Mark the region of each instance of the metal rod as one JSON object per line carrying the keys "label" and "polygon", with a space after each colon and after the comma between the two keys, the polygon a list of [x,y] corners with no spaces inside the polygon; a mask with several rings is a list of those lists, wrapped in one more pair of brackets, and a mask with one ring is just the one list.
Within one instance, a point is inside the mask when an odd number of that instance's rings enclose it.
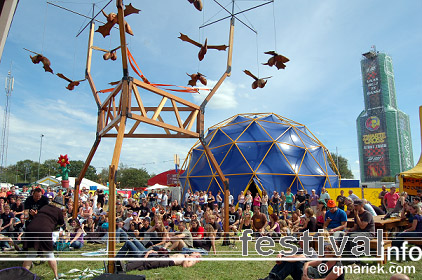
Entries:
{"label": "metal rod", "polygon": [[[86,18],[92,20],[75,36],[77,37],[82,33],[91,22],[93,20],[99,23],[104,24],[105,24],[105,22],[98,20],[95,19],[96,15],[97,17],[99,13],[113,1],[111,0],[110,0],[106,6],[102,9],[93,17],[92,18],[88,16],[84,15],[69,9],[58,5],[50,2],[47,2],[47,4],[49,4],[67,11],[75,14]],[[112,27],[117,29],[119,29],[116,27]]]}
{"label": "metal rod", "polygon": [[[205,24],[199,27],[200,29],[216,23],[226,19],[231,18],[231,17],[257,8],[268,4],[274,2],[273,0],[267,2],[256,6],[236,13],[230,14],[230,15],[220,19],[214,21],[210,23]],[[257,33],[257,32],[250,27],[244,23],[238,18],[236,17],[239,21],[245,25],[254,32]],[[215,0],[214,0],[217,4],[228,12],[231,13],[226,9],[220,4]]]}
{"label": "metal rod", "polygon": [[44,136],[45,135],[41,134],[40,147],[39,159],[38,170],[38,174],[37,178],[38,176],[37,180],[39,180],[40,163],[42,148],[42,140]]}

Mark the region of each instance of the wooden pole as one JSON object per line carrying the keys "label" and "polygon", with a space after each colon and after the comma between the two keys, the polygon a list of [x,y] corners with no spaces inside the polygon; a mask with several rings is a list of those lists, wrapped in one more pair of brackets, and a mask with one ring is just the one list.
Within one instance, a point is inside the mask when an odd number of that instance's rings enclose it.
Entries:
{"label": "wooden pole", "polygon": [[120,38],[121,48],[120,46],[122,58],[123,74],[124,76],[128,76],[128,70],[127,51],[126,42],[125,25],[124,14],[123,5],[123,1],[121,0],[116,0],[116,4],[118,11],[118,15],[117,13],[120,34]]}
{"label": "wooden pole", "polygon": [[[90,73],[91,68],[92,52],[93,41],[95,24],[93,19],[92,19],[90,24],[90,28],[88,44],[87,56],[86,67],[86,77],[88,73]],[[93,14],[94,12],[94,7],[93,8]],[[92,5],[94,6],[94,4]]]}
{"label": "wooden pole", "polygon": [[420,106],[419,109],[419,115],[420,129],[420,133],[421,139],[420,137],[421,143],[421,155],[419,159],[418,164],[422,164],[422,106]]}
{"label": "wooden pole", "polygon": [[[109,168],[109,211],[108,215],[109,219],[109,225],[108,234],[109,232],[108,247],[109,249],[108,254],[109,258],[114,258],[116,250],[115,246],[116,244],[116,236],[115,232],[116,228],[116,175],[117,171],[123,142],[127,116],[128,104],[129,97],[128,96],[130,93],[129,80],[123,81],[121,108],[122,106],[121,115],[121,119],[116,139],[112,162]],[[114,273],[114,261],[108,261],[108,270],[110,273]]]}
{"label": "wooden pole", "polygon": [[229,181],[224,175],[213,154],[212,153],[205,140],[204,137],[201,137],[200,140],[204,148],[204,150],[209,159],[210,159],[211,163],[217,172],[220,178],[224,185],[224,218],[223,225],[224,235],[227,236],[229,231],[229,218],[228,220],[229,214]]}
{"label": "wooden pole", "polygon": [[73,219],[77,218],[78,212],[79,200],[79,196],[80,184],[83,179],[95,153],[100,143],[101,139],[101,137],[97,137],[84,164],[80,173],[78,177],[75,181],[74,198],[73,216],[72,214]]}

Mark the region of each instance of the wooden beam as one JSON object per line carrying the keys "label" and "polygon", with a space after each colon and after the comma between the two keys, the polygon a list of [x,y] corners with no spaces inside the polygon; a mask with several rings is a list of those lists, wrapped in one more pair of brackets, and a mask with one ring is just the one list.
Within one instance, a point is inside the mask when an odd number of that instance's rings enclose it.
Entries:
{"label": "wooden beam", "polygon": [[129,134],[133,134],[135,130],[136,130],[140,123],[140,121],[136,121],[132,128],[131,129],[128,133]]}
{"label": "wooden beam", "polygon": [[[167,138],[165,139],[172,138],[198,138],[200,134],[196,133],[190,134],[189,135],[181,133],[173,134],[142,134],[138,133],[136,134],[125,134],[124,137],[127,138]],[[118,134],[114,133],[110,133],[102,136],[104,138],[116,138]]]}
{"label": "wooden beam", "polygon": [[123,76],[127,77],[128,75],[128,63],[126,38],[125,27],[123,0],[117,0],[116,3],[117,8],[118,12],[117,15],[119,27],[120,39],[120,43],[121,57],[123,69]]}
{"label": "wooden beam", "polygon": [[183,128],[185,128],[190,122],[194,113],[194,111],[192,111],[187,118],[183,124]]}
{"label": "wooden beam", "polygon": [[110,123],[99,132],[99,135],[102,136],[104,135],[114,127],[116,127],[117,131],[119,129],[118,127],[118,123],[119,123],[122,117],[123,116],[119,116],[115,118],[110,122]]}
{"label": "wooden beam", "polygon": [[97,137],[84,164],[78,177],[75,181],[74,198],[73,213],[72,217],[74,218],[72,219],[76,219],[79,211],[79,196],[80,184],[85,176],[86,172],[99,145],[101,140],[101,137]]}
{"label": "wooden beam", "polygon": [[99,133],[104,127],[104,115],[105,111],[103,110],[99,110],[97,120],[97,133]]}
{"label": "wooden beam", "polygon": [[183,124],[180,117],[179,110],[178,110],[176,102],[173,100],[171,100],[171,104],[172,103],[175,115],[176,118],[180,128],[183,128]]}
{"label": "wooden beam", "polygon": [[87,73],[86,75],[86,79],[87,79],[93,94],[93,96],[97,105],[97,106],[101,106],[101,101],[97,92],[94,82],[90,73]]}
{"label": "wooden beam", "polygon": [[86,65],[86,78],[89,73],[90,73],[91,69],[92,51],[93,40],[94,34],[95,25],[94,20],[91,20],[90,27],[89,37],[88,44],[87,58]]}
{"label": "wooden beam", "polygon": [[231,74],[232,57],[233,49],[234,28],[234,18],[233,16],[230,22],[229,42],[229,46],[227,62],[227,73],[229,77]]}
{"label": "wooden beam", "polygon": [[138,86],[147,90],[174,100],[177,102],[195,109],[199,109],[199,106],[183,99],[179,97],[169,93],[163,90],[150,85],[143,82],[134,78],[133,80],[134,84],[138,85]]}
{"label": "wooden beam", "polygon": [[168,99],[167,97],[163,97],[160,103],[157,107],[151,119],[154,120],[156,120],[159,115],[161,111],[162,107],[164,107],[165,104]]}
{"label": "wooden beam", "polygon": [[192,127],[199,112],[199,110],[195,110],[197,111],[193,111],[192,114],[189,125],[185,128],[188,130],[191,130]]}
{"label": "wooden beam", "polygon": [[[128,83],[123,83],[122,90],[122,111],[120,117],[120,125],[118,129],[118,133],[116,139],[115,146],[113,154],[112,162],[109,169],[109,227],[108,232],[109,236],[108,245],[108,258],[114,258],[116,249],[115,247],[116,243],[115,237],[116,221],[116,174],[118,166],[123,142],[126,122],[126,118],[128,103],[128,93],[129,95]],[[115,272],[114,271],[114,262],[109,260],[108,264],[108,268],[111,273]],[[122,8],[119,8],[119,14],[122,14]]]}
{"label": "wooden beam", "polygon": [[[138,89],[136,85],[132,83],[132,86],[135,97],[137,102],[139,106],[139,109],[144,117],[147,117],[147,111],[145,109],[139,93]],[[139,111],[135,109],[137,107],[132,107],[132,109],[130,110],[137,111]]]}
{"label": "wooden beam", "polygon": [[[152,111],[155,111],[157,107],[143,107],[142,110],[140,109],[142,108],[132,106],[131,109],[131,111],[133,111],[137,112],[141,111],[145,110],[145,113]],[[182,112],[190,112],[195,110],[197,110],[189,107],[179,107],[178,109],[177,107],[177,111]],[[164,112],[173,112],[176,110],[172,107],[163,107],[161,111]]]}
{"label": "wooden beam", "polygon": [[167,129],[181,133],[184,133],[192,136],[196,136],[199,134],[195,132],[194,132],[181,128],[168,124],[159,122],[159,121],[149,119],[142,116],[134,115],[136,114],[132,114],[128,117],[131,119],[138,120],[145,123],[153,125],[158,127],[167,128]]}
{"label": "wooden beam", "polygon": [[112,93],[111,92],[104,101],[102,105],[101,109],[103,109],[107,106],[110,101],[110,99],[114,98],[115,95],[117,95],[122,87],[122,81],[120,81],[115,88]]}
{"label": "wooden beam", "polygon": [[[229,211],[228,199],[229,195],[229,182],[227,178],[224,175],[213,154],[205,141],[205,138],[201,137],[200,136],[200,140],[205,152],[207,156],[217,173],[224,185],[224,209],[225,217],[228,217]],[[225,228],[223,229],[226,235],[229,231],[229,226],[228,219],[225,219],[223,227]]]}
{"label": "wooden beam", "polygon": [[[163,123],[165,123],[161,116],[159,114],[158,116],[158,120]],[[166,133],[166,134],[170,134],[170,131],[166,128],[164,128],[164,129]]]}

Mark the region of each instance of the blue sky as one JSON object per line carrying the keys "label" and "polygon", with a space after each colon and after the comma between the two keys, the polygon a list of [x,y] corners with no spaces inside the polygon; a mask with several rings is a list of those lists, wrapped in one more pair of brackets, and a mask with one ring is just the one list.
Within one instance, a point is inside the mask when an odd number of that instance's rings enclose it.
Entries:
{"label": "blue sky", "polygon": [[[306,125],[332,153],[338,149],[339,154],[347,158],[355,178],[359,178],[357,134],[355,120],[364,107],[360,66],[361,55],[375,45],[378,51],[390,54],[393,60],[398,107],[410,116],[415,164],[421,153],[418,107],[422,104],[421,62],[422,28],[422,0],[398,1],[389,0],[379,1],[308,0],[296,1],[277,1],[273,3],[240,16],[241,20],[250,24],[258,31],[257,35],[236,21],[232,73],[208,105],[205,117],[205,126],[209,127],[236,114],[272,112]],[[71,92],[65,89],[66,82],[44,71],[41,66],[32,64],[24,48],[42,53],[51,60],[53,70],[76,80],[84,78],[88,33],[87,29],[76,39],[77,32],[87,23],[85,19],[37,0],[20,0],[4,50],[0,66],[0,80],[4,80],[11,66],[15,84],[12,97],[7,165],[26,159],[39,160],[40,134],[44,134],[41,161],[56,158],[61,154],[68,154],[71,160],[85,160],[95,138],[97,110],[89,85],[85,82]],[[136,36],[127,36],[128,46],[147,78],[152,82],[186,85],[188,80],[186,73],[200,72],[206,75],[211,85],[225,72],[227,56],[225,52],[209,51],[202,62],[197,61],[197,48],[178,39],[179,31],[200,42],[208,38],[209,44],[228,44],[229,20],[198,30],[203,23],[227,16],[214,1],[204,0],[204,11],[199,13],[188,1],[133,1],[132,5],[142,10],[139,14],[126,17]],[[119,163],[157,173],[173,168],[173,155],[177,153],[182,160],[196,141],[192,139],[125,139]],[[98,89],[108,88],[107,82],[122,79],[121,61],[103,61],[99,52],[94,52],[91,74]],[[102,139],[92,163],[98,170],[111,164],[114,139]],[[260,65],[268,59],[263,51],[275,50],[291,59],[284,71]],[[73,0],[52,2],[83,14],[92,15],[92,1]],[[94,37],[94,45],[107,49],[118,46],[118,30],[112,30],[111,35],[104,39],[98,32]],[[262,76],[272,76],[264,89],[251,90],[252,79],[243,73],[244,68]],[[206,94],[181,93],[177,95],[198,104]],[[236,1],[236,9],[248,8],[264,1]],[[2,121],[6,94],[0,95],[0,115]],[[95,13],[109,1],[96,1]],[[106,8],[107,13],[115,11],[115,1]],[[219,0],[224,6],[231,7],[231,0]]]}

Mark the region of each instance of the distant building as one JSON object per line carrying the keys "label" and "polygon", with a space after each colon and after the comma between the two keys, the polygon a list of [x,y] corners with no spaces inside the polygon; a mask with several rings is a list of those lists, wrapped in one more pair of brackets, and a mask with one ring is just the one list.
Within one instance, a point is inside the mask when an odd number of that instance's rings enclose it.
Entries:
{"label": "distant building", "polygon": [[392,177],[401,172],[409,169],[414,166],[410,126],[408,115],[398,109],[397,104],[392,59],[387,54],[377,52],[375,48],[369,52],[364,53],[361,62],[362,79],[363,87],[365,109],[361,112],[357,120],[358,143],[359,151],[361,182],[368,182],[379,181],[384,177]]}

